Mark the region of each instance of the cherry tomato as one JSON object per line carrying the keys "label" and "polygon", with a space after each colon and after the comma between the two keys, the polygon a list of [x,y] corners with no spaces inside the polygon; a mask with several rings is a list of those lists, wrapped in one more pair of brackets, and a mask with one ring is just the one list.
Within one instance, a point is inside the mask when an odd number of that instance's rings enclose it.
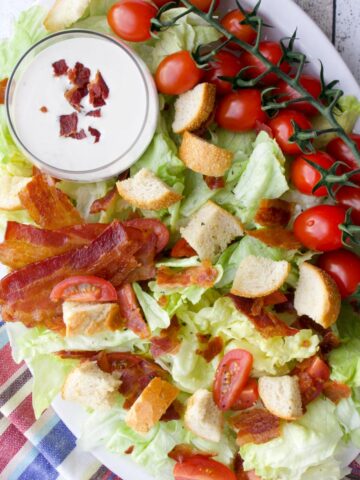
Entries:
{"label": "cherry tomato", "polygon": [[[212,3],[211,0],[191,0],[190,3],[199,9],[205,12],[208,12]],[[220,0],[216,0],[214,10],[218,7]]]}
{"label": "cherry tomato", "polygon": [[99,277],[93,276],[72,276],[58,283],[53,289],[50,294],[50,299],[55,302],[61,300],[65,300],[79,302],[116,302],[118,298],[116,290],[111,283]]}
{"label": "cherry tomato", "polygon": [[[241,24],[245,17],[238,8],[229,12],[222,18],[221,23],[222,26],[236,37],[244,42],[249,44],[253,44],[257,38],[257,34],[256,30],[249,25]],[[228,45],[232,48],[241,50],[240,46],[233,42]]]}
{"label": "cherry tomato", "polygon": [[[302,75],[299,80],[301,85],[310,95],[316,99],[318,99],[322,91],[321,83],[319,79],[315,77],[308,75]],[[300,94],[289,85],[289,84],[282,80],[280,80],[274,93],[280,96],[278,100],[279,103],[296,99],[302,96]],[[303,101],[291,104],[291,109],[300,111],[304,113],[309,116],[313,116],[318,113],[317,109],[308,102]]]}
{"label": "cherry tomato", "polygon": [[199,455],[195,456],[175,465],[173,473],[175,480],[236,480],[236,476],[228,467],[210,458]]}
{"label": "cherry tomato", "polygon": [[219,77],[235,77],[242,67],[242,63],[240,59],[231,53],[224,51],[220,51],[209,64],[209,68],[205,74],[205,81],[216,85],[217,91],[218,94],[222,95],[227,93],[231,93],[232,87],[230,83],[220,79]]}
{"label": "cherry tomato", "polygon": [[259,90],[253,89],[244,89],[226,95],[220,99],[216,113],[216,121],[219,126],[229,130],[241,132],[254,129],[258,122],[263,123],[265,122],[267,118],[265,113],[262,109],[261,102],[261,94]]}
{"label": "cherry tomato", "polygon": [[302,153],[300,148],[296,143],[288,141],[294,133],[294,128],[291,121],[294,121],[302,130],[307,130],[312,128],[310,121],[300,112],[293,110],[283,110],[274,118],[269,123],[269,124],[279,145],[285,154],[294,155]]}
{"label": "cherry tomato", "polygon": [[346,215],[346,209],[340,206],[324,205],[319,205],[306,210],[297,217],[294,224],[294,234],[303,245],[310,249],[320,251],[328,251],[340,249],[342,245],[342,233],[338,226],[344,222]]}
{"label": "cherry tomato", "polygon": [[161,252],[169,242],[169,238],[170,234],[166,226],[160,221],[156,219],[142,218],[138,218],[129,220],[123,222],[123,225],[133,227],[142,230],[154,232],[157,236],[157,240],[156,249],[157,253]]}
{"label": "cherry tomato", "polygon": [[302,193],[309,195],[313,194],[313,195],[318,197],[327,196],[328,192],[325,186],[319,188],[313,193],[314,188],[321,178],[321,174],[305,160],[307,159],[326,169],[329,169],[335,161],[331,156],[324,152],[319,151],[319,152],[312,154],[304,154],[299,156],[292,162],[290,174],[292,182],[297,189]]}
{"label": "cherry tomato", "polygon": [[180,258],[196,256],[197,254],[195,250],[191,247],[185,239],[181,238],[176,242],[171,251],[171,252],[170,256],[174,258]]}
{"label": "cherry tomato", "polygon": [[239,395],[231,409],[234,410],[243,410],[251,407],[259,400],[258,384],[257,380],[253,378],[250,378],[244,388]]}
{"label": "cherry tomato", "polygon": [[[279,43],[275,42],[265,41],[260,43],[259,48],[260,53],[269,61],[274,65],[278,65],[282,59],[283,53],[282,49]],[[246,72],[247,78],[253,79],[264,73],[267,69],[259,59],[250,52],[245,52],[242,57],[243,62],[245,67],[251,67]],[[275,73],[270,73],[261,80],[262,84],[267,86],[276,84],[279,80],[279,79]],[[282,62],[280,66],[281,70],[286,73],[290,73],[291,67],[287,62]]]}
{"label": "cherry tomato", "polygon": [[112,30],[121,38],[127,41],[136,42],[141,42],[150,39],[151,35],[150,30],[152,18],[156,17],[157,8],[149,2],[142,0],[122,0],[113,5],[108,12],[107,17],[108,22]]}
{"label": "cherry tomato", "polygon": [[360,225],[360,187],[355,187],[345,186],[340,188],[336,195],[336,200],[337,198],[338,203],[347,208],[352,208],[352,220],[355,225]]}
{"label": "cherry tomato", "polygon": [[[344,142],[341,138],[337,137],[330,142],[327,146],[327,152],[335,159],[342,162],[346,163],[349,167],[349,169],[344,168],[344,171],[349,171],[359,169],[360,167],[354,157],[352,152],[348,146]],[[351,134],[350,137],[356,144],[360,152],[360,134]],[[360,185],[360,173],[351,177],[351,181],[352,181]]]}
{"label": "cherry tomato", "polygon": [[355,293],[360,283],[360,257],[353,252],[343,249],[325,253],[320,256],[317,263],[319,267],[326,271],[335,281],[340,291],[342,298],[345,298]]}
{"label": "cherry tomato", "polygon": [[318,397],[322,392],[325,383],[330,377],[330,369],[326,362],[324,362],[319,356],[313,356],[297,365],[292,373],[298,377],[303,406],[305,406]]}
{"label": "cherry tomato", "polygon": [[252,368],[253,360],[253,356],[247,351],[239,349],[234,349],[225,354],[218,367],[216,372],[214,384],[214,401],[221,410],[228,410],[233,406],[247,382]]}
{"label": "cherry tomato", "polygon": [[198,68],[190,53],[186,50],[183,50],[170,55],[163,59],[156,70],[155,77],[155,81],[159,92],[164,94],[175,95],[179,95],[193,88],[200,82],[203,75],[202,70]]}

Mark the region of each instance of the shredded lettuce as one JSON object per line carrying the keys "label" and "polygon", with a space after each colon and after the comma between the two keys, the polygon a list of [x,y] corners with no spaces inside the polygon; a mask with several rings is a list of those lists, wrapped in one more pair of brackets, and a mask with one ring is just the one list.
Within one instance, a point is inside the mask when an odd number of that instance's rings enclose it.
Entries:
{"label": "shredded lettuce", "polygon": [[143,311],[148,324],[149,324],[150,328],[153,333],[159,329],[163,329],[167,328],[170,324],[170,317],[166,311],[162,309],[154,297],[143,291],[138,283],[134,283],[133,287],[138,300]]}

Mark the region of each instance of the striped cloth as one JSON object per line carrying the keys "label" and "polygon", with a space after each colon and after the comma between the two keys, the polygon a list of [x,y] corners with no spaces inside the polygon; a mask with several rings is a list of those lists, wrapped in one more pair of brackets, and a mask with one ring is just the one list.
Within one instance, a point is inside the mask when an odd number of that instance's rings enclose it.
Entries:
{"label": "striped cloth", "polygon": [[[37,421],[33,413],[31,397],[32,380],[30,372],[24,363],[17,364],[12,360],[11,351],[4,324],[0,321],[0,480],[122,480],[98,462],[91,454],[81,451],[76,445],[76,438],[50,407]],[[360,479],[360,463],[352,462],[352,473],[348,478],[356,480]]]}

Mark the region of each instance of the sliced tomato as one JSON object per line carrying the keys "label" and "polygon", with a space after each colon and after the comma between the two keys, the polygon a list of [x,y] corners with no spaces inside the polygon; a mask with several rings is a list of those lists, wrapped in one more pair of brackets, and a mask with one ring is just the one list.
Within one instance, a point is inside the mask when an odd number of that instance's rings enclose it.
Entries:
{"label": "sliced tomato", "polygon": [[242,410],[247,409],[251,407],[259,400],[258,383],[256,379],[250,378],[244,388],[241,392],[239,396],[236,400],[234,405],[232,406],[232,410]]}
{"label": "sliced tomato", "polygon": [[176,242],[171,251],[171,252],[170,256],[174,258],[189,258],[197,255],[196,251],[191,247],[185,239],[181,238]]}
{"label": "sliced tomato", "polygon": [[170,234],[166,226],[160,221],[156,219],[139,218],[123,221],[123,225],[132,227],[136,228],[140,230],[150,231],[154,232],[157,236],[156,251],[158,253],[162,251],[168,243]]}
{"label": "sliced tomato", "polygon": [[327,381],[330,377],[330,369],[326,362],[316,355],[315,357],[313,357],[311,362],[308,368],[307,367],[307,371],[311,377],[317,380]]}
{"label": "sliced tomato", "polygon": [[253,360],[253,356],[245,350],[239,349],[235,349],[230,351],[224,356],[217,369],[215,377],[213,394],[215,402],[220,409],[224,411],[230,409],[234,404],[247,383],[252,368]]}
{"label": "sliced tomato", "polygon": [[317,398],[322,393],[325,383],[330,379],[330,369],[326,362],[318,356],[315,356],[305,360],[294,369],[293,374],[298,377],[302,400],[304,406]]}
{"label": "sliced tomato", "polygon": [[197,455],[192,458],[190,458],[181,463],[176,464],[173,471],[175,480],[236,480],[235,474],[226,466],[210,458]]}
{"label": "sliced tomato", "polygon": [[111,283],[99,277],[93,276],[72,276],[58,283],[51,292],[50,299],[55,302],[62,300],[65,300],[79,302],[116,302],[118,298],[116,290]]}

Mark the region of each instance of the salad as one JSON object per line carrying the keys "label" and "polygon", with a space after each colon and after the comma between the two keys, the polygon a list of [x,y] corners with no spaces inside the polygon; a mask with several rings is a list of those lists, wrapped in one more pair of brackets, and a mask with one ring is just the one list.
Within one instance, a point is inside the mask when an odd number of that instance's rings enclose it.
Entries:
{"label": "salad", "polygon": [[[194,480],[341,480],[350,470],[342,463],[343,452],[352,447],[360,448],[360,325],[359,308],[360,258],[357,252],[360,227],[360,136],[352,132],[360,113],[360,102],[337,89],[336,82],[326,83],[323,67],[319,77],[304,73],[305,55],[295,50],[295,36],[279,43],[261,40],[265,26],[256,6],[251,13],[239,6],[224,16],[216,14],[217,1],[197,0],[177,2],[133,0],[58,0],[49,13],[37,5],[23,13],[15,24],[13,37],[0,43],[0,103],[4,103],[5,84],[22,52],[51,32],[67,28],[95,30],[125,40],[152,71],[159,95],[160,115],[156,132],[147,150],[130,169],[110,180],[86,183],[55,179],[33,167],[11,138],[4,105],[0,105],[0,223],[4,238],[0,246],[0,261],[11,270],[0,282],[1,316],[6,323],[15,361],[26,360],[33,374],[33,408],[38,418],[57,396],[82,405],[89,412],[78,443],[87,450],[102,445],[116,454],[129,456],[157,479]],[[68,67],[61,61],[61,75],[68,75]],[[113,90],[100,97],[103,106]]]}

